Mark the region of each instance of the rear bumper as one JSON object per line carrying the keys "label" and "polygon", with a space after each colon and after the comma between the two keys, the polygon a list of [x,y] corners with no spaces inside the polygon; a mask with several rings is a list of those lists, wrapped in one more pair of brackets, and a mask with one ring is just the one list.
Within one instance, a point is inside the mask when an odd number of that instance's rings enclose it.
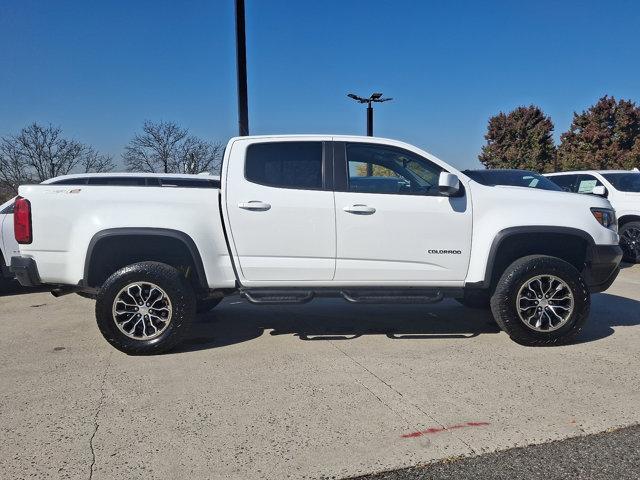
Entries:
{"label": "rear bumper", "polygon": [[620,270],[619,264],[622,258],[622,249],[617,245],[591,245],[587,251],[587,256],[584,269],[582,273],[586,283],[592,293],[602,292],[609,288],[616,278]]}
{"label": "rear bumper", "polygon": [[27,287],[32,286],[37,286],[42,284],[38,271],[36,263],[33,258],[20,256],[14,256],[11,260],[11,265],[10,269],[20,284]]}

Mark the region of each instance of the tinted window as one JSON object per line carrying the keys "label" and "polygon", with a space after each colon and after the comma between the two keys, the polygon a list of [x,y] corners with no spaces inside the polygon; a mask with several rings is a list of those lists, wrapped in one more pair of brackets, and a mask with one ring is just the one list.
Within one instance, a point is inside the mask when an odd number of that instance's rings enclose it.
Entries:
{"label": "tinted window", "polygon": [[392,147],[368,144],[353,143],[346,146],[347,162],[348,191],[355,192],[404,194],[413,195],[438,195],[438,181],[442,168],[426,159],[407,151]]}
{"label": "tinted window", "polygon": [[625,192],[640,192],[640,173],[605,173],[607,174],[602,174],[604,178],[608,180],[612,184],[615,189]]}
{"label": "tinted window", "polygon": [[259,143],[250,145],[246,151],[245,176],[248,181],[269,186],[300,189],[323,189],[322,166],[322,142],[276,142],[274,143]]}
{"label": "tinted window", "polygon": [[166,187],[194,188],[219,188],[219,182],[214,180],[201,180],[193,179],[177,178],[173,179],[169,178],[160,178],[160,182],[161,186]]}
{"label": "tinted window", "polygon": [[601,182],[595,177],[591,175],[585,174],[581,174],[577,176],[577,181],[572,191],[579,193],[585,193],[589,194],[592,193],[594,187],[599,186],[603,186],[602,182]]}
{"label": "tinted window", "polygon": [[89,178],[89,185],[108,186],[145,186],[146,182],[146,178],[136,177],[117,177],[106,176],[102,177],[95,177]]}
{"label": "tinted window", "polygon": [[570,174],[572,175],[556,175],[548,177],[551,181],[561,187],[563,191],[571,192],[575,191],[574,189],[574,185],[578,175]]}
{"label": "tinted window", "polygon": [[479,183],[489,186],[503,185],[508,186],[518,186],[546,190],[559,191],[563,190],[560,187],[545,177],[537,173],[524,170],[499,170],[467,170],[463,172],[468,176]]}
{"label": "tinted window", "polygon": [[55,181],[50,183],[50,184],[61,185],[85,185],[87,182],[87,178],[70,178],[72,179],[67,179]]}

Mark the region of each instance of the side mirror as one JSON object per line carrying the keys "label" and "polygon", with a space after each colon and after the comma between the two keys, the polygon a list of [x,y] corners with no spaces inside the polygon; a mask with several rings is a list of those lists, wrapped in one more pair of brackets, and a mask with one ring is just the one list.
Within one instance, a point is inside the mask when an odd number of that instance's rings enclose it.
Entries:
{"label": "side mirror", "polygon": [[440,193],[446,196],[453,196],[457,194],[460,190],[460,182],[457,176],[453,174],[446,172],[441,172],[439,177],[438,188]]}
{"label": "side mirror", "polygon": [[598,196],[605,197],[607,196],[607,192],[605,187],[601,185],[599,186],[595,186],[592,191],[591,193]]}

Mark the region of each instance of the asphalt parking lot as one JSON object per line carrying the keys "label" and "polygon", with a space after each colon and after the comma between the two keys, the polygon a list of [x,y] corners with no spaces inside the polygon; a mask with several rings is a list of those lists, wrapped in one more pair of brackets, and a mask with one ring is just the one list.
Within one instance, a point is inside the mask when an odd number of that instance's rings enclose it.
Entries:
{"label": "asphalt parking lot", "polygon": [[512,343],[492,322],[488,313],[466,309],[451,300],[431,306],[358,306],[335,300],[319,300],[303,306],[255,307],[232,296],[209,314],[200,317],[189,339],[178,351],[155,357],[129,357],[111,348],[101,337],[93,319],[93,302],[75,295],[55,299],[46,292],[0,297],[0,477],[5,478],[241,478],[342,478],[414,466],[452,457],[473,455],[590,434],[640,423],[640,265],[625,268],[609,292],[594,296],[590,321],[576,343],[565,347],[529,348]]}

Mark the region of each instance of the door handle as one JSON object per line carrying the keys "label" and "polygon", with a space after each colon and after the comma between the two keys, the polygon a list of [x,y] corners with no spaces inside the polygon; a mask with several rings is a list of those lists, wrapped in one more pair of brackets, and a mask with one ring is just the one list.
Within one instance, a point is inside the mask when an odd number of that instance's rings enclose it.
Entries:
{"label": "door handle", "polygon": [[255,201],[243,202],[239,203],[238,206],[239,208],[252,211],[266,211],[270,209],[271,205],[267,203],[261,201],[257,201],[253,200]]}
{"label": "door handle", "polygon": [[361,204],[355,204],[355,205],[344,207],[344,212],[360,215],[370,215],[375,213],[377,209]]}

